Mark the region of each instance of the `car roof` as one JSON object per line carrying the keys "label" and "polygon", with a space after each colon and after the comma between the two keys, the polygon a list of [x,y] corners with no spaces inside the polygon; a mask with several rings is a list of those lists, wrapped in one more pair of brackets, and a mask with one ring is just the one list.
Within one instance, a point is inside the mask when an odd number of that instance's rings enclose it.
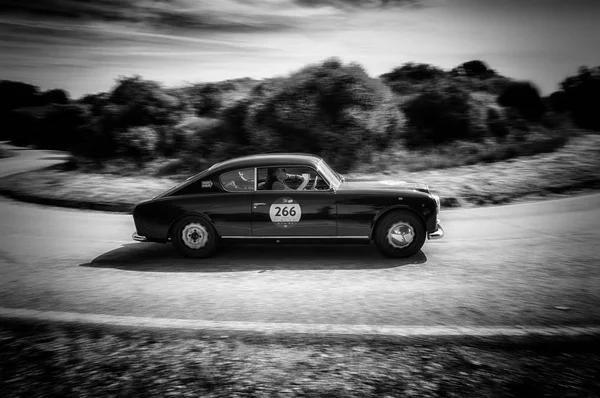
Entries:
{"label": "car roof", "polygon": [[267,167],[281,165],[310,165],[315,166],[323,159],[315,154],[301,153],[266,153],[264,154],[257,154],[230,159],[211,166],[210,171],[222,171],[228,169],[232,169],[252,167]]}

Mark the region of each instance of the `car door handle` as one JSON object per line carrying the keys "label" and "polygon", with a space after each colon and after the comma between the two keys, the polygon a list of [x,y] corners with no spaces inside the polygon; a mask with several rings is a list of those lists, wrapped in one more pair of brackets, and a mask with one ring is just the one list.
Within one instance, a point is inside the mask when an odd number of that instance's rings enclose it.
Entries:
{"label": "car door handle", "polygon": [[266,206],[266,203],[260,202],[255,202],[257,203],[253,203],[253,206],[255,210],[258,206]]}

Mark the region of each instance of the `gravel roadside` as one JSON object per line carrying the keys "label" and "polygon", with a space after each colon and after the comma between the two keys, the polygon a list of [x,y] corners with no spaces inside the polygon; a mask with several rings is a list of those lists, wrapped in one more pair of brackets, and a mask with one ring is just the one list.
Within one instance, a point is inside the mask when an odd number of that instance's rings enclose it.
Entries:
{"label": "gravel roadside", "polygon": [[160,397],[170,395],[216,397],[274,396],[359,397],[409,396],[422,397],[562,397],[599,396],[600,382],[597,376],[600,365],[600,346],[597,340],[562,343],[490,345],[476,342],[471,344],[444,342],[432,344],[403,345],[390,341],[311,339],[305,341],[265,337],[248,339],[225,335],[213,336],[173,332],[155,332],[16,322],[3,323],[0,327],[0,348],[3,397],[34,396],[137,396]]}

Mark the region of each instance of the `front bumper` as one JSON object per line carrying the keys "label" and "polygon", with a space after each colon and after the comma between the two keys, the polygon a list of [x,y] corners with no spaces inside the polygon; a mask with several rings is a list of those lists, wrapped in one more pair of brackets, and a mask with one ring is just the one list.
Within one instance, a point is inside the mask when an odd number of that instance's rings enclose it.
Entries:
{"label": "front bumper", "polygon": [[428,234],[428,238],[434,240],[440,239],[443,238],[444,234],[444,231],[439,221],[439,219],[437,223],[437,227],[436,231],[433,232]]}
{"label": "front bumper", "polygon": [[133,240],[142,242],[146,242],[149,240],[144,236],[142,236],[137,233],[137,231],[135,231],[132,236]]}

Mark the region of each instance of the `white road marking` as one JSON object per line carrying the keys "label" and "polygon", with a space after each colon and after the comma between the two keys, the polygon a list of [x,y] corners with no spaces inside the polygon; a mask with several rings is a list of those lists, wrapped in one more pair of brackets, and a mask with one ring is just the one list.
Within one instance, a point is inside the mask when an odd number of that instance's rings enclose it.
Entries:
{"label": "white road marking", "polygon": [[323,324],[277,323],[221,321],[216,321],[123,316],[35,310],[27,309],[5,308],[0,307],[0,318],[27,320],[89,324],[129,327],[138,327],[160,329],[179,329],[218,332],[236,331],[241,332],[255,332],[269,334],[281,333],[288,334],[349,335],[403,337],[579,337],[600,335],[600,326],[580,326],[576,327],[562,326],[505,326],[491,327],[469,326],[401,326],[379,325]]}

